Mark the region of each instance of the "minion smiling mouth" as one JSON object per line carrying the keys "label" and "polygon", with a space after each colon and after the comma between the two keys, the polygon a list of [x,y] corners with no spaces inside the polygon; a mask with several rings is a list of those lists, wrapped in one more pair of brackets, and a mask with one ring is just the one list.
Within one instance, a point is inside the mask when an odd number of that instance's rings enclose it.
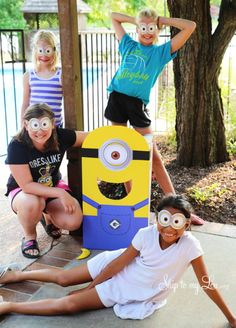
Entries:
{"label": "minion smiling mouth", "polygon": [[125,198],[127,195],[126,188],[125,190],[125,185],[133,186],[132,185],[132,180],[129,180],[125,182],[114,183],[106,181],[99,179],[97,179],[97,183],[98,187],[99,190],[102,195],[109,199],[117,200]]}

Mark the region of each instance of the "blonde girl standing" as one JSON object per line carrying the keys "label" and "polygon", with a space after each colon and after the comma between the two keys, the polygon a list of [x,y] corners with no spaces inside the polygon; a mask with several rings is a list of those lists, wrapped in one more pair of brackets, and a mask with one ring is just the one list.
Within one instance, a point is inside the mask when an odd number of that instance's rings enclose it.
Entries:
{"label": "blonde girl standing", "polygon": [[30,105],[38,103],[45,103],[49,105],[53,112],[56,126],[62,126],[63,122],[62,111],[62,100],[63,94],[61,78],[61,69],[58,65],[59,61],[58,42],[56,37],[53,32],[49,31],[41,30],[34,35],[32,47],[32,60],[34,67],[25,73],[23,79],[23,102],[21,112],[21,120],[23,123],[23,117],[26,109]]}

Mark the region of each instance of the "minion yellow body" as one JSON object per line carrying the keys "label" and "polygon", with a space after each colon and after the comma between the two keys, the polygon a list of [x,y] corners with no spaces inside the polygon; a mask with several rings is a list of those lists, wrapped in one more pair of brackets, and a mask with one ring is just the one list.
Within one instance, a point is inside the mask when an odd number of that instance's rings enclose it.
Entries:
{"label": "minion yellow body", "polygon": [[[127,247],[135,234],[139,229],[148,225],[150,190],[150,167],[151,147],[144,137],[132,129],[120,126],[106,126],[92,131],[86,138],[82,147],[82,180],[83,208],[84,217],[83,224],[83,231],[84,247],[92,249],[117,249],[123,247]],[[102,194],[99,188],[99,181],[110,183],[120,183],[131,182],[131,190],[124,198],[116,200],[108,198]]]}

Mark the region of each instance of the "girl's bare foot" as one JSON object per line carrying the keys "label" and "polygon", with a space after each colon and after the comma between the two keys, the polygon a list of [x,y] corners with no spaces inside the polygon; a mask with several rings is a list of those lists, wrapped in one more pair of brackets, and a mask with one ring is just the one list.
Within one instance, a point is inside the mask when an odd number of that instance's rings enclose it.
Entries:
{"label": "girl's bare foot", "polygon": [[[14,282],[16,281],[17,271],[16,271],[12,271],[11,267],[7,266],[3,267],[0,271],[0,285],[12,282]],[[16,270],[15,269],[19,271],[19,268],[14,268],[14,270]]]}
{"label": "girl's bare foot", "polygon": [[0,315],[2,315],[6,314],[10,312],[10,303],[8,302],[2,302],[4,301],[0,302]]}

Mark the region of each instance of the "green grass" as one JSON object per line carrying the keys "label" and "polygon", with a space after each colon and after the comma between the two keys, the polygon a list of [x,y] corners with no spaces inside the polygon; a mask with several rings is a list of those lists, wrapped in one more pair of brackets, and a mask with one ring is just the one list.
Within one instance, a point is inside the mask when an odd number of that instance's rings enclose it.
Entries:
{"label": "green grass", "polygon": [[213,184],[202,188],[197,187],[193,187],[189,189],[189,194],[190,198],[196,202],[200,205],[202,205],[210,201],[211,201],[214,196],[218,196],[219,197],[224,194],[228,190],[225,188],[221,188],[219,183],[214,183]]}

